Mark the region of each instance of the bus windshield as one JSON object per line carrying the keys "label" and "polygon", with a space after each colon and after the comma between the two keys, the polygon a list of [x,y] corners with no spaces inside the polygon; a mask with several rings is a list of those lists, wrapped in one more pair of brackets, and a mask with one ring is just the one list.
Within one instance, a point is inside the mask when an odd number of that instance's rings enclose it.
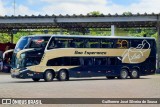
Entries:
{"label": "bus windshield", "polygon": [[23,49],[32,48],[40,48],[44,49],[50,37],[46,36],[47,37],[42,36],[44,37],[39,36],[35,37],[37,36],[33,37],[22,37],[18,42],[15,48],[15,52],[17,52]]}
{"label": "bus windshield", "polygon": [[21,37],[17,44],[16,45],[15,50],[16,52],[22,50],[27,44],[29,40],[29,37]]}
{"label": "bus windshield", "polygon": [[[30,37],[22,37],[18,42],[15,48],[12,58],[12,67],[16,67],[19,66],[19,67],[30,66],[31,64],[33,65],[37,65],[39,63],[42,56],[45,48],[47,44],[50,37],[51,36],[32,36]],[[27,57],[20,59],[22,60],[17,59],[16,56],[17,52],[19,52],[21,50],[26,49],[30,49],[28,48],[32,48],[37,49],[33,51],[35,52],[31,52],[24,55]]]}

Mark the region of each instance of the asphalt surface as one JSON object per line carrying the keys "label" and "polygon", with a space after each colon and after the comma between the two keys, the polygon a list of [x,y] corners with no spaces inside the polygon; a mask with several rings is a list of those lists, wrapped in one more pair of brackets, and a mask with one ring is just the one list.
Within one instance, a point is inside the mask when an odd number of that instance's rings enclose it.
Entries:
{"label": "asphalt surface", "polygon": [[[160,75],[158,75],[142,76],[141,79],[129,79],[121,80],[119,79],[109,80],[104,77],[88,78],[71,78],[70,81],[63,81],[61,82],[56,80],[56,79],[52,82],[44,82],[44,80],[40,80],[39,82],[34,82],[30,79],[15,79],[11,78],[9,74],[1,74],[0,72],[0,98],[160,98]],[[55,106],[76,107],[74,106],[79,107],[84,106],[82,107],[88,106],[86,107],[91,106],[91,105],[63,105],[59,104],[61,105],[53,105]],[[149,104],[145,105],[141,104],[142,105],[137,104],[140,106],[150,107],[154,106],[159,107],[160,105],[153,104],[153,105]],[[128,107],[136,106],[134,105],[117,105],[124,107],[124,106]],[[106,107],[108,105],[92,105],[94,107],[95,106],[102,106]],[[109,106],[118,106],[113,104]],[[25,106],[23,105],[17,105],[20,106]],[[54,106],[52,105],[46,105],[49,106]],[[7,107],[7,105],[4,106]],[[0,107],[2,106],[1,104]]]}

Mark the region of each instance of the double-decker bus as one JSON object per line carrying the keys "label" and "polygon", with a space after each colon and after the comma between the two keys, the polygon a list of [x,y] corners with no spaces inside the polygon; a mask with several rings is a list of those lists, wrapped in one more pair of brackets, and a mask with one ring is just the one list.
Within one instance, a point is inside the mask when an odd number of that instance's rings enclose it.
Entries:
{"label": "double-decker bus", "polygon": [[42,57],[38,57],[39,53],[34,47],[28,49],[24,49],[18,52],[14,58],[16,59],[16,62],[12,68],[11,73],[12,78],[31,78],[35,81],[40,81],[38,80],[43,79],[46,81],[51,81],[55,78],[61,81],[69,80],[70,77],[92,77],[105,76],[109,79],[113,79],[116,77],[120,79],[125,79],[129,77],[133,79],[140,78],[140,76],[154,74],[156,69],[156,43],[154,38],[148,37],[131,37],[109,36],[91,36],[69,35],[52,35],[49,40],[44,50],[40,53]]}

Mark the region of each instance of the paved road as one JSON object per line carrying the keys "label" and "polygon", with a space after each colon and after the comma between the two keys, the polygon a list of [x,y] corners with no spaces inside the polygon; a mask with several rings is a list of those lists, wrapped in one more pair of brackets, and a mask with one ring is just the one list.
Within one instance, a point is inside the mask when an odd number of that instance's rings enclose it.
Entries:
{"label": "paved road", "polygon": [[[0,98],[51,98],[160,98],[160,75],[143,76],[141,79],[130,79],[122,80],[116,79],[112,80],[108,80],[105,78],[89,78],[77,79],[71,78],[71,80],[62,82],[55,80],[52,82],[45,82],[42,80],[39,82],[34,82],[30,79],[13,79],[8,75],[0,74]],[[154,105],[152,106],[157,106],[158,107],[158,105]],[[75,106],[71,105],[69,105],[73,107]],[[78,107],[81,105],[77,105]],[[94,105],[92,106],[96,106],[98,105]],[[150,106],[152,105],[148,105],[148,107]],[[61,105],[56,105],[59,106]],[[103,106],[105,105],[100,105]],[[115,105],[110,105],[113,106]]]}

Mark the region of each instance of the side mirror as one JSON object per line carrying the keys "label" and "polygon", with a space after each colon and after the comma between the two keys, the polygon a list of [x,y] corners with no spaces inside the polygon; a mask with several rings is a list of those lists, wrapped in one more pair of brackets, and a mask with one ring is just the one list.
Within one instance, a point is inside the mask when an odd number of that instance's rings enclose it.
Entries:
{"label": "side mirror", "polygon": [[15,49],[11,49],[6,51],[3,53],[3,59],[4,59],[6,54],[10,52],[13,52],[14,50]]}

